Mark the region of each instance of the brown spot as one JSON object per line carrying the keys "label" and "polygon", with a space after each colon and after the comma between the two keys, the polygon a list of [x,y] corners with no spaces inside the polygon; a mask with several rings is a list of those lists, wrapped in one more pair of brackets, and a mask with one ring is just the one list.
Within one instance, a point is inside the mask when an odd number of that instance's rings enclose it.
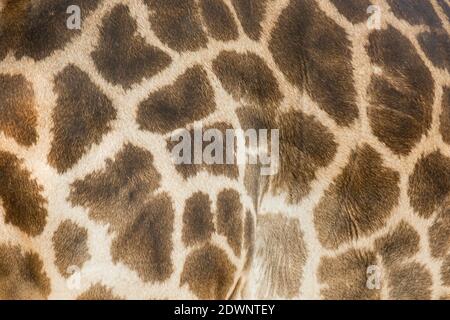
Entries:
{"label": "brown spot", "polygon": [[[214,175],[219,176],[223,175],[230,178],[237,179],[239,175],[239,169],[234,155],[232,156],[233,160],[231,164],[226,163],[227,150],[226,129],[233,129],[233,127],[227,123],[219,122],[202,128],[201,130],[197,128],[189,130],[189,134],[191,145],[191,153],[189,154],[190,164],[186,163],[177,164],[175,167],[177,171],[181,174],[184,179],[187,179],[194,176],[201,171],[205,170]],[[223,162],[210,164],[202,163],[204,164],[194,164],[194,157],[195,151],[194,142],[196,132],[202,136],[209,129],[219,130],[225,138],[223,141],[223,149],[221,149],[223,156]],[[187,146],[189,142],[182,142],[179,140],[172,141],[168,138],[167,143],[167,147],[170,152],[173,152],[175,146],[181,143]],[[202,154],[211,142],[209,141],[202,141]]]}
{"label": "brown spot", "polygon": [[450,198],[449,195],[438,210],[438,213],[432,225],[428,230],[429,238],[429,242],[431,253],[434,258],[443,258],[446,254],[450,252]]}
{"label": "brown spot", "polygon": [[181,277],[180,282],[181,285],[187,284],[192,291],[201,299],[226,299],[233,283],[234,274],[237,270],[231,263],[223,250],[213,245],[207,245],[199,249],[194,251],[187,257]]}
{"label": "brown spot", "polygon": [[142,129],[162,133],[167,133],[197,120],[204,118],[215,110],[214,92],[210,84],[206,73],[201,66],[197,65],[188,70],[182,75],[171,85],[163,88],[151,94],[149,98],[142,102],[139,106],[137,114],[137,121]]}
{"label": "brown spot", "polygon": [[442,135],[443,140],[447,143],[450,144],[450,87],[445,87],[443,91],[442,106],[442,112],[440,116],[440,131]]}
{"label": "brown spot", "polygon": [[420,216],[427,218],[431,216],[434,211],[442,204],[450,190],[450,159],[443,156],[440,152],[436,151],[426,156],[422,156],[416,164],[413,174],[410,176],[409,181],[408,193],[412,207],[418,212]]}
{"label": "brown spot", "polygon": [[112,289],[105,286],[99,283],[98,283],[94,285],[93,285],[87,290],[83,293],[77,297],[77,300],[119,300],[122,299],[118,297],[113,293]]}
{"label": "brown spot", "polygon": [[67,278],[70,276],[70,272],[69,267],[76,266],[80,269],[86,261],[90,259],[90,256],[87,243],[88,234],[86,229],[78,226],[77,224],[69,220],[63,221],[55,232],[52,239],[55,253],[55,263],[61,275]]}
{"label": "brown spot", "polygon": [[72,167],[89,149],[94,144],[98,144],[101,140],[103,135],[110,130],[110,122],[116,118],[116,111],[113,107],[111,102],[96,86],[89,78],[89,76],[74,65],[70,65],[55,77],[55,90],[58,95],[57,104],[52,114],[53,126],[52,130],[53,136],[53,141],[48,157],[49,163],[56,168],[59,173],[63,173]]}
{"label": "brown spot", "polygon": [[289,218],[282,215],[265,214],[257,217],[257,234],[256,261],[262,261],[262,268],[261,272],[264,280],[259,284],[260,288],[256,291],[264,295],[258,298],[269,298],[277,297],[290,299],[298,295],[303,275],[303,269],[306,262],[307,252],[305,245],[303,233],[301,230],[299,220],[294,218]]}
{"label": "brown spot", "polygon": [[245,33],[253,40],[257,40],[260,38],[262,30],[261,23],[264,18],[266,10],[266,0],[232,0],[232,3],[235,10],[238,18]]}
{"label": "brown spot", "polygon": [[284,191],[288,192],[289,200],[293,202],[299,201],[310,192],[310,184],[316,177],[316,173],[319,168],[328,166],[335,156],[337,149],[333,134],[324,126],[312,116],[306,115],[300,111],[291,111],[282,115],[278,121],[280,130],[280,162],[279,172],[273,178],[273,189],[275,192]]}
{"label": "brown spot", "polygon": [[376,240],[375,245],[376,249],[382,257],[385,264],[389,266],[402,262],[404,259],[409,258],[416,254],[419,250],[419,245],[420,237],[416,231],[406,222],[402,221],[396,228],[387,235],[381,238]]}
{"label": "brown spot", "polygon": [[36,60],[40,60],[46,58],[56,50],[63,49],[68,42],[75,36],[80,34],[80,30],[71,30],[67,28],[67,19],[70,17],[67,13],[67,8],[72,5],[80,6],[83,22],[90,12],[96,8],[98,0],[62,0],[58,1],[48,0],[33,1],[29,0],[19,0],[17,1],[6,1],[6,5],[0,13],[0,62],[10,50],[18,60],[26,55]]}
{"label": "brown spot", "polygon": [[43,269],[43,264],[38,254],[31,252],[22,253],[20,248],[15,246],[0,245],[0,300],[11,300],[46,299],[50,293],[50,280]]}
{"label": "brown spot", "polygon": [[3,131],[5,135],[13,138],[19,143],[26,146],[30,146],[37,142],[37,134],[36,130],[37,122],[37,116],[35,108],[34,93],[31,85],[23,76],[19,75],[10,76],[0,74],[0,131]]}
{"label": "brown spot", "polygon": [[391,299],[408,300],[412,299],[423,300],[431,298],[431,292],[432,280],[431,275],[425,267],[417,262],[407,264],[398,266],[397,266],[390,271],[388,276],[390,289],[389,294]]}
{"label": "brown spot", "polygon": [[304,90],[340,125],[350,125],[358,116],[359,112],[355,102],[356,92],[354,86],[351,59],[352,55],[351,48],[351,43],[348,39],[345,30],[328,17],[319,9],[314,1],[308,0],[301,1],[291,1],[289,6],[284,9],[273,31],[269,46],[275,61],[290,82]]}
{"label": "brown spot", "polygon": [[115,85],[120,85],[125,88],[130,88],[134,83],[138,83],[144,78],[150,78],[168,66],[172,59],[165,53],[156,47],[146,44],[145,39],[136,34],[137,30],[137,25],[130,15],[129,8],[124,5],[117,5],[108,16],[103,19],[103,26],[101,29],[101,38],[99,42],[99,47],[92,54],[93,59],[100,72],[107,80]]}
{"label": "brown spot", "polygon": [[376,265],[376,257],[373,252],[360,250],[351,250],[335,257],[322,257],[320,263],[318,271],[318,277],[320,282],[326,285],[321,291],[322,296],[326,299],[339,300],[351,300],[380,299],[379,290],[372,290],[367,287],[367,271],[370,266]]}
{"label": "brown spot", "polygon": [[262,58],[255,54],[251,53],[240,54],[230,51],[222,51],[213,62],[213,70],[221,82],[223,86],[233,97],[236,101],[242,99],[249,104],[258,106],[260,105],[264,107],[275,105],[279,103],[282,97],[278,84],[272,72],[267,66]]}
{"label": "brown spot", "polygon": [[399,186],[399,174],[383,165],[380,155],[368,145],[363,145],[351,154],[348,163],[341,173],[327,190],[314,212],[314,222],[321,244],[327,248],[334,249],[341,244],[370,234],[382,228],[391,214],[393,208],[397,205],[400,191]]}
{"label": "brown spot", "polygon": [[398,154],[407,154],[430,128],[432,107],[434,95],[434,82],[431,74],[408,39],[390,25],[387,30],[375,31],[370,34],[367,50],[372,63],[381,66],[383,71],[383,75],[373,75],[368,90],[371,104],[368,109],[368,114],[374,134],[393,151]]}
{"label": "brown spot", "polygon": [[443,285],[448,286],[450,286],[450,255],[448,255],[444,261],[441,267],[441,278]]}
{"label": "brown spot", "polygon": [[160,40],[171,48],[177,51],[192,51],[197,50],[206,46],[208,40],[202,29],[200,14],[196,0],[145,0],[150,9],[150,20],[152,28]]}
{"label": "brown spot", "polygon": [[346,17],[350,22],[355,23],[359,23],[364,22],[368,20],[368,15],[367,10],[372,3],[368,0],[332,0],[332,2],[336,7],[340,13]]}
{"label": "brown spot", "polygon": [[163,281],[169,278],[173,270],[171,255],[173,246],[172,243],[172,237],[174,218],[174,212],[171,198],[166,194],[161,194],[149,200],[139,212],[128,219],[123,228],[117,237],[113,242],[111,251],[113,262],[122,262],[137,272],[143,280],[152,282]]}
{"label": "brown spot", "polygon": [[31,176],[30,172],[22,167],[21,161],[15,156],[7,152],[0,151],[0,187],[0,197],[5,213],[5,223],[9,223],[15,226],[28,235],[32,236],[36,236],[42,233],[46,224],[47,213],[46,206],[47,202],[40,193],[44,190]]}
{"label": "brown spot", "polygon": [[424,32],[418,35],[418,40],[421,46],[428,58],[432,61],[434,65],[440,68],[445,68],[450,72],[450,39],[445,29],[437,29],[430,32]]}
{"label": "brown spot", "polygon": [[238,32],[237,27],[234,21],[230,11],[226,4],[221,0],[200,0],[200,6],[205,23],[211,36],[218,40],[225,41],[236,40],[238,37]]}
{"label": "brown spot", "polygon": [[185,244],[190,246],[201,243],[210,239],[212,234],[215,231],[213,221],[213,215],[211,211],[211,201],[208,195],[200,192],[197,192],[188,199],[186,200],[183,217],[183,233],[182,238]]}
{"label": "brown spot", "polygon": [[441,23],[439,18],[433,8],[431,2],[427,1],[421,1],[399,0],[388,0],[388,4],[389,4],[394,14],[399,18],[405,20],[411,24],[416,25],[424,24],[433,27],[440,27]]}
{"label": "brown spot", "polygon": [[238,192],[232,189],[225,189],[218,194],[217,201],[217,227],[218,233],[224,235],[236,255],[240,257],[242,244],[243,228],[243,208],[240,200],[240,196]]}

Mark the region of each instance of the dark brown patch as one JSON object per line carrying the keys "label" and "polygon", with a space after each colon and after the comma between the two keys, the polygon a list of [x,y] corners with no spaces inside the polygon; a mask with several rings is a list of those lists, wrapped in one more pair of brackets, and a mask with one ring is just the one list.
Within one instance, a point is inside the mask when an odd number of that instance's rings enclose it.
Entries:
{"label": "dark brown patch", "polygon": [[355,23],[359,23],[364,22],[368,20],[368,15],[367,10],[371,3],[369,0],[332,0],[332,2],[336,7],[340,13],[346,17],[350,22]]}
{"label": "dark brown patch", "polygon": [[11,300],[46,299],[50,293],[50,280],[43,269],[43,264],[38,254],[31,252],[22,253],[19,247],[6,246],[2,244],[0,247],[0,300]]}
{"label": "dark brown patch", "polygon": [[339,26],[319,9],[314,1],[308,0],[291,1],[289,6],[283,11],[272,34],[269,47],[278,66],[290,81],[301,89],[306,90],[317,103],[340,125],[350,125],[358,116],[359,112],[355,102],[356,93],[353,81],[353,73],[351,61],[352,53],[350,48],[351,44],[344,29]]}
{"label": "dark brown patch", "polygon": [[374,134],[393,151],[398,154],[407,154],[430,128],[432,107],[434,95],[434,81],[429,71],[408,39],[390,25],[386,30],[372,32],[369,36],[369,43],[367,50],[372,63],[381,67],[384,75],[373,75],[368,90],[371,104],[368,109],[368,114]]}
{"label": "dark brown patch", "polygon": [[245,33],[253,40],[257,40],[260,38],[262,30],[261,23],[264,18],[266,10],[266,6],[267,0],[232,0],[232,3],[238,18]]}
{"label": "dark brown patch", "polygon": [[446,254],[450,252],[450,195],[443,203],[438,210],[438,214],[433,222],[433,225],[429,228],[428,232],[429,238],[429,242],[431,253],[434,258],[443,258]]}
{"label": "dark brown patch", "polygon": [[426,218],[430,217],[435,210],[442,204],[450,190],[450,159],[443,156],[440,152],[436,151],[426,156],[422,156],[417,162],[413,173],[409,179],[408,195],[409,195],[411,204],[415,210],[421,216]]}
{"label": "dark brown patch", "polygon": [[188,199],[186,199],[183,217],[183,231],[182,238],[185,244],[190,246],[204,242],[209,240],[214,232],[213,215],[211,209],[211,201],[208,195],[200,192],[197,192]]}
{"label": "dark brown patch", "polygon": [[[239,170],[238,165],[236,165],[236,158],[233,154],[233,161],[230,165],[226,163],[226,129],[234,129],[230,124],[219,122],[201,129],[197,128],[189,130],[189,134],[191,143],[191,152],[189,156],[191,160],[191,164],[182,163],[175,166],[176,170],[181,174],[184,179],[187,179],[194,176],[201,171],[205,170],[214,175],[218,176],[222,175],[230,178],[237,179],[239,175]],[[202,136],[208,129],[215,129],[220,131],[225,138],[223,142],[223,146],[222,152],[224,161],[221,163],[208,164],[204,163],[200,164],[194,164],[194,153],[195,155],[194,141],[196,132]],[[169,138],[167,141],[167,147],[170,152],[172,152],[177,144],[182,142],[179,140],[173,141]],[[211,142],[207,141],[202,143],[202,154],[207,147]]]}
{"label": "dark brown patch", "polygon": [[53,138],[51,149],[48,156],[49,163],[57,169],[59,173],[63,173],[72,167],[89,149],[94,144],[98,144],[101,140],[103,135],[110,130],[110,122],[116,118],[116,111],[113,107],[111,102],[91,81],[88,75],[75,66],[71,64],[55,77],[55,90],[58,95],[57,104],[52,114],[53,126],[52,130]]}
{"label": "dark brown patch", "polygon": [[9,223],[15,226],[25,233],[31,236],[36,236],[42,233],[46,224],[47,215],[46,204],[47,202],[40,193],[44,190],[31,176],[30,172],[22,167],[21,161],[15,156],[7,152],[0,151],[0,187],[0,197],[5,213],[5,223]]}
{"label": "dark brown patch", "polygon": [[375,245],[376,249],[381,256],[385,265],[389,266],[400,263],[405,259],[411,257],[419,251],[419,247],[420,235],[407,223],[403,221],[387,235],[381,238],[376,240]]}
{"label": "dark brown patch", "polygon": [[329,188],[314,211],[314,222],[321,244],[327,248],[334,249],[341,244],[370,234],[384,226],[391,213],[393,208],[397,205],[400,191],[399,186],[399,174],[383,165],[380,155],[368,145],[364,145],[351,153],[349,162]]}
{"label": "dark brown patch", "polygon": [[231,263],[223,250],[213,245],[208,245],[196,250],[187,257],[182,274],[181,273],[180,285],[187,284],[192,291],[201,299],[226,299],[233,283],[234,274],[237,270]]}
{"label": "dark brown patch", "polygon": [[80,35],[80,30],[72,30],[68,29],[66,24],[69,16],[66,12],[68,7],[72,5],[76,5],[80,7],[82,15],[82,21],[84,21],[89,13],[97,7],[98,0],[62,0],[58,1],[48,0],[33,1],[29,0],[20,0],[16,1],[6,1],[6,5],[0,13],[0,61],[4,58],[10,49],[17,59],[28,56],[36,60],[44,59],[56,50],[63,49],[66,44],[76,35]]}
{"label": "dark brown patch", "polygon": [[450,286],[450,255],[448,255],[444,261],[441,267],[441,278],[443,285],[448,286]]}
{"label": "dark brown patch", "polygon": [[436,66],[440,68],[445,68],[450,72],[450,39],[445,29],[437,29],[430,32],[423,32],[418,36],[418,40],[422,48],[427,56],[432,62]]}
{"label": "dark brown patch", "polygon": [[242,99],[249,104],[264,107],[277,105],[281,99],[282,95],[279,89],[278,84],[272,72],[267,66],[262,58],[255,54],[251,53],[240,54],[230,51],[222,51],[213,62],[213,70],[221,82],[223,86],[233,97],[236,101]]}
{"label": "dark brown patch", "polygon": [[142,129],[162,133],[167,133],[197,120],[204,118],[215,110],[214,92],[210,84],[206,73],[201,66],[197,65],[188,70],[182,75],[171,85],[163,88],[151,94],[149,98],[142,102],[139,106],[137,114],[137,121]]}
{"label": "dark brown patch", "polygon": [[[34,92],[30,83],[21,75],[15,75],[13,76],[0,74],[0,131],[3,131],[5,135],[13,138],[19,143],[26,146],[30,146],[37,142],[37,134],[36,130],[37,122],[37,116],[35,108],[34,96]],[[1,31],[0,36],[1,39]]]}
{"label": "dark brown patch", "polygon": [[430,1],[391,0],[388,0],[388,4],[389,4],[394,14],[399,18],[405,20],[411,24],[416,25],[424,24],[433,27],[440,27],[441,25],[440,19],[434,10],[432,5]]}
{"label": "dark brown patch", "polygon": [[240,257],[243,237],[243,207],[240,200],[240,196],[238,192],[232,189],[225,189],[218,194],[217,201],[217,227],[218,233],[224,235],[236,255]]}
{"label": "dark brown patch", "polygon": [[335,156],[337,149],[337,145],[334,141],[334,137],[325,126],[324,126],[312,116],[306,115],[299,111],[292,111],[282,115],[278,121],[280,130],[280,165],[279,172],[273,178],[273,189],[275,192],[284,191],[288,192],[290,201],[295,202],[299,201],[310,192],[310,184],[316,177],[316,173],[319,168],[328,166]]}
{"label": "dark brown patch", "polygon": [[80,269],[86,261],[90,259],[90,256],[87,243],[88,234],[86,229],[78,226],[77,224],[69,220],[63,221],[55,232],[52,239],[55,253],[55,263],[61,275],[67,278],[70,276],[69,267],[76,266]]}
{"label": "dark brown patch", "polygon": [[99,283],[98,283],[94,285],[93,285],[87,290],[83,293],[77,297],[77,300],[119,300],[122,299],[118,297],[113,293],[112,289],[105,286]]}
{"label": "dark brown patch", "polygon": [[208,40],[202,29],[200,15],[196,0],[145,0],[150,9],[150,20],[152,28],[163,43],[167,44],[171,48],[178,51],[192,51],[197,50],[206,46]]}
{"label": "dark brown patch", "polygon": [[450,23],[450,6],[449,4],[444,1],[446,0],[437,0],[438,3],[449,20]]}
{"label": "dark brown patch", "polygon": [[450,144],[450,87],[445,87],[443,91],[442,106],[442,112],[440,116],[440,131],[442,135],[443,140],[447,143]]}
{"label": "dark brown patch", "polygon": [[428,270],[421,264],[415,262],[397,266],[390,271],[388,276],[390,292],[389,293],[391,299],[407,300],[414,299],[422,300],[431,298],[432,277]]}
{"label": "dark brown patch", "polygon": [[125,223],[123,228],[117,237],[113,242],[111,252],[114,263],[121,262],[137,272],[143,280],[152,282],[163,281],[169,278],[173,270],[171,256],[173,244],[172,243],[172,237],[174,218],[174,212],[171,198],[166,194],[161,194],[148,201],[140,211]]}
{"label": "dark brown patch", "polygon": [[130,88],[134,83],[138,83],[144,78],[150,78],[165,68],[170,64],[171,59],[166,53],[155,47],[147,44],[141,36],[136,35],[137,29],[136,21],[131,18],[129,10],[125,5],[119,5],[114,8],[110,14],[103,19],[103,26],[101,29],[101,38],[99,42],[99,47],[92,54],[93,59],[100,72],[107,80],[115,85],[118,84],[125,88]]}
{"label": "dark brown patch", "polygon": [[321,290],[321,294],[325,299],[340,300],[346,299],[357,300],[369,299],[371,300],[380,298],[378,290],[369,289],[367,285],[367,271],[370,266],[376,265],[376,257],[374,253],[369,251],[351,250],[336,257],[322,257],[319,265],[318,274],[319,281],[327,286]]}
{"label": "dark brown patch", "polygon": [[221,0],[200,0],[200,6],[205,23],[211,36],[218,40],[225,41],[236,40],[238,37],[238,32],[237,27],[234,21],[230,11],[226,4]]}
{"label": "dark brown patch", "polygon": [[265,295],[259,298],[266,298],[270,299],[274,297],[287,298],[292,298],[298,295],[303,275],[303,269],[306,262],[307,250],[305,245],[303,233],[298,219],[290,218],[281,215],[265,214],[257,217],[257,234],[256,261],[264,261],[261,272],[264,280],[259,284],[260,288],[256,291]]}

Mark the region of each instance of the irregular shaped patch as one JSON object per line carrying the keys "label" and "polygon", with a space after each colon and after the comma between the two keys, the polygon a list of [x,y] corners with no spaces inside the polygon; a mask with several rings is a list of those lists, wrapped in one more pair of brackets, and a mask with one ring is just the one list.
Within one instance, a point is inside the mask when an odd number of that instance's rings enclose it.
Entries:
{"label": "irregular shaped patch", "polygon": [[431,115],[434,96],[434,81],[429,71],[408,39],[390,25],[387,29],[373,32],[369,35],[369,43],[367,50],[372,63],[381,67],[383,71],[383,75],[373,75],[368,90],[370,98],[370,105],[367,110],[373,133],[394,152],[401,155],[408,154],[415,145],[428,130],[431,124]]}
{"label": "irregular shaped patch", "polygon": [[437,208],[442,204],[450,190],[450,159],[442,155],[438,150],[426,156],[422,156],[418,161],[415,166],[413,174],[409,177],[408,196],[409,194],[411,204],[415,211],[421,216],[425,218],[430,217]]}
{"label": "irregular shaped patch", "polygon": [[59,1],[47,0],[34,1],[30,0],[22,0],[20,1],[7,1],[6,5],[0,13],[0,62],[10,50],[18,60],[26,55],[36,60],[40,60],[46,58],[56,50],[63,49],[68,42],[75,36],[80,34],[80,30],[71,30],[67,28],[67,20],[69,16],[67,12],[68,7],[72,5],[76,5],[80,8],[84,21],[90,12],[96,8],[98,0],[61,0]]}
{"label": "irregular shaped patch", "polygon": [[38,254],[31,252],[22,253],[19,246],[9,246],[2,244],[0,246],[0,300],[21,300],[38,299],[36,300],[46,299],[49,295],[51,290],[50,285],[50,280],[47,276],[43,268],[43,263]]}
{"label": "irregular shaped patch", "polygon": [[240,256],[241,252],[243,233],[243,208],[240,200],[240,196],[238,192],[232,189],[225,189],[218,194],[217,201],[217,227],[218,233],[224,235],[237,257]]}
{"label": "irregular shaped patch", "polygon": [[432,225],[428,231],[429,239],[429,243],[431,251],[431,255],[435,258],[442,258],[448,253],[450,253],[450,196],[447,196],[447,199],[443,203],[438,210],[438,213]]}
{"label": "irregular shaped patch", "polygon": [[110,130],[110,122],[116,118],[116,111],[113,107],[111,101],[98,88],[89,78],[89,76],[74,65],[70,65],[55,77],[55,90],[58,95],[57,104],[52,114],[53,126],[52,130],[53,136],[52,145],[48,157],[49,163],[56,168],[59,173],[64,173],[80,160],[93,144],[98,144],[101,140],[104,134]]}
{"label": "irregular shaped patch", "polygon": [[341,14],[345,16],[350,22],[355,23],[359,23],[367,21],[369,16],[368,15],[367,10],[372,3],[368,0],[331,0]]}
{"label": "irregular shaped patch", "polygon": [[171,198],[166,194],[161,194],[149,200],[140,211],[125,222],[123,228],[113,242],[111,251],[113,262],[121,262],[137,272],[144,281],[156,282],[160,282],[169,278],[173,270],[171,255],[173,247],[172,237],[174,218],[174,211]]}
{"label": "irregular shaped patch", "polygon": [[151,94],[149,98],[142,102],[139,106],[137,114],[137,121],[141,129],[147,130],[160,133],[167,133],[197,120],[204,118],[215,110],[214,92],[210,84],[206,73],[201,66],[197,65],[188,70],[182,75],[171,85],[163,88]]}
{"label": "irregular shaped patch", "polygon": [[282,115],[278,121],[280,130],[280,149],[279,172],[273,178],[273,192],[287,191],[290,202],[298,202],[310,192],[310,184],[316,177],[316,173],[319,168],[328,166],[333,160],[337,150],[337,146],[332,133],[324,126],[312,116],[306,115],[300,111],[291,111]]}
{"label": "irregular shaped patch", "polygon": [[288,299],[293,298],[298,295],[303,275],[303,269],[306,262],[307,252],[302,231],[298,219],[289,218],[279,214],[265,214],[257,217],[257,234],[256,261],[263,265],[257,269],[262,268],[261,272],[263,279],[258,282],[259,287],[257,291],[260,295],[258,298],[265,298],[270,299],[276,297]]}
{"label": "irregular shaped patch", "polygon": [[13,76],[0,74],[0,129],[5,135],[13,138],[19,143],[26,146],[30,146],[37,142],[37,133],[36,129],[37,123],[37,117],[34,98],[34,92],[30,83],[22,75],[15,75]]}
{"label": "irregular shaped patch", "polygon": [[389,282],[389,295],[391,299],[408,300],[410,299],[419,300],[431,299],[431,295],[432,277],[428,270],[421,264],[415,262],[408,264],[397,266],[390,271],[388,276]]}
{"label": "irregular shaped patch", "polygon": [[288,80],[301,89],[306,91],[339,125],[350,125],[358,116],[359,112],[355,102],[356,93],[353,78],[351,43],[348,39],[345,30],[324,14],[313,0],[304,0],[300,1],[291,1],[289,6],[284,9],[275,27],[269,44],[269,48],[273,55],[275,61]]}
{"label": "irregular shaped patch", "polygon": [[206,47],[207,42],[207,38],[202,29],[200,16],[198,8],[197,2],[193,0],[144,0],[150,9],[150,20],[152,28],[160,40],[171,48],[178,51],[192,51]]}
{"label": "irregular shaped patch", "polygon": [[211,211],[211,201],[208,195],[201,192],[197,192],[188,199],[186,200],[183,217],[183,231],[182,238],[184,243],[189,246],[201,243],[209,240],[214,232],[213,215]]}
{"label": "irregular shaped patch", "polygon": [[321,243],[325,248],[334,249],[343,243],[368,235],[382,228],[391,214],[393,208],[397,205],[400,192],[399,185],[399,174],[383,165],[380,155],[368,145],[363,145],[351,154],[348,163],[341,173],[330,186],[314,211],[314,223]]}
{"label": "irregular shaped patch", "polygon": [[172,60],[166,53],[155,47],[147,44],[143,38],[137,34],[137,23],[131,17],[128,7],[124,5],[117,5],[110,14],[103,19],[103,26],[101,29],[101,37],[98,48],[91,54],[94,61],[101,74],[110,82],[116,85],[120,85],[125,88],[129,88],[134,84],[140,82],[144,78],[150,78],[168,66]]}
{"label": "irregular shaped patch", "polygon": [[381,256],[385,265],[389,266],[399,263],[405,259],[411,257],[419,251],[419,246],[420,236],[408,223],[402,221],[396,228],[387,235],[375,241],[375,248]]}
{"label": "irregular shaped patch", "polygon": [[13,225],[18,228],[23,232],[30,236],[36,236],[42,233],[46,224],[47,214],[46,206],[47,202],[41,194],[43,189],[31,176],[30,172],[22,167],[22,164],[16,156],[7,152],[0,151],[0,187],[0,197],[5,213],[5,222]]}
{"label": "irregular shaped patch", "polygon": [[205,22],[209,32],[211,36],[218,40],[225,41],[236,40],[238,37],[238,30],[230,11],[226,4],[221,0],[200,0],[200,6],[202,13],[204,22]]}
{"label": "irregular shaped patch", "polygon": [[245,33],[253,40],[257,40],[260,38],[262,30],[261,23],[264,18],[266,11],[266,0],[231,0],[232,3],[238,18]]}
{"label": "irregular shaped patch", "polygon": [[232,265],[224,251],[216,246],[211,245],[208,245],[196,250],[187,257],[182,274],[181,273],[180,285],[188,284],[187,285],[199,299],[226,299],[233,283],[234,275],[236,271],[236,267]]}
{"label": "irregular shaped patch", "polygon": [[440,19],[434,10],[432,5],[430,1],[421,1],[399,0],[388,0],[388,4],[389,4],[394,14],[400,19],[404,19],[411,24],[416,25],[424,24],[433,27],[440,27],[441,25]]}
{"label": "irregular shaped patch", "polygon": [[253,53],[240,54],[230,51],[222,51],[213,62],[212,66],[214,72],[220,80],[224,88],[232,95],[234,99],[239,101],[241,99],[252,105],[260,106],[264,107],[273,106],[279,103],[282,97],[278,84],[272,72],[267,66],[262,58]]}
{"label": "irregular shaped patch", "polygon": [[372,300],[380,298],[380,290],[369,289],[367,285],[368,278],[367,271],[370,266],[376,265],[376,257],[374,253],[370,251],[356,250],[353,249],[343,254],[333,257],[321,257],[318,273],[318,278],[320,282],[326,286],[321,290],[321,294],[325,299],[340,300]]}
{"label": "irregular shaped patch", "polygon": [[445,87],[443,91],[442,106],[442,112],[440,116],[440,131],[442,135],[443,140],[447,143],[450,144],[450,87]]}
{"label": "irregular shaped patch", "polygon": [[97,221],[110,224],[111,231],[119,231],[128,223],[133,222],[133,218],[136,214],[144,205],[148,195],[158,188],[161,179],[160,175],[153,166],[153,157],[151,153],[145,150],[130,144],[126,144],[116,156],[114,161],[107,159],[104,170],[94,172],[88,175],[82,180],[77,180],[72,184],[69,199],[74,205],[80,205],[86,208],[90,208],[89,212],[89,216]]}
{"label": "irregular shaped patch", "polygon": [[448,256],[447,256],[443,263],[441,267],[441,280],[444,286],[450,286],[450,255]]}
{"label": "irregular shaped patch", "polygon": [[76,266],[80,269],[86,261],[90,259],[90,256],[87,241],[88,234],[86,228],[79,227],[77,224],[69,220],[64,220],[59,226],[53,235],[52,241],[55,253],[55,263],[61,275],[67,278],[70,274],[69,267]]}
{"label": "irregular shaped patch", "polygon": [[[205,170],[214,175],[219,176],[223,175],[230,178],[237,179],[239,175],[239,170],[234,152],[236,148],[228,153],[227,148],[226,130],[234,128],[230,125],[223,122],[219,122],[206,127],[201,130],[197,128],[189,130],[187,137],[182,139],[191,139],[187,140],[176,139],[172,142],[170,137],[167,141],[167,148],[171,154],[176,156],[177,158],[183,153],[177,154],[179,144],[186,147],[188,146],[190,140],[190,151],[184,148],[183,152],[187,152],[190,163],[180,163],[175,165],[176,170],[180,173],[185,180],[194,176],[201,171]],[[223,138],[222,141],[223,145],[218,145],[218,148],[211,153],[215,156],[215,151],[221,152],[223,156],[219,164],[215,161],[211,165],[202,160],[202,164],[195,164],[194,158],[196,153],[195,145],[202,145],[202,155],[206,155],[210,156],[210,152],[205,149],[213,142],[207,141],[202,141],[198,144],[195,144],[195,135],[201,133],[202,138],[205,132],[210,129],[218,130]],[[227,156],[234,161],[227,162]]]}
{"label": "irregular shaped patch", "polygon": [[77,300],[119,300],[122,299],[118,297],[113,293],[112,289],[105,286],[100,283],[96,283],[98,284],[93,285],[87,290],[83,293],[77,297]]}
{"label": "irregular shaped patch", "polygon": [[436,66],[440,68],[445,68],[450,72],[450,39],[445,29],[437,29],[430,32],[424,32],[418,35],[418,40],[422,48],[427,56],[432,62]]}

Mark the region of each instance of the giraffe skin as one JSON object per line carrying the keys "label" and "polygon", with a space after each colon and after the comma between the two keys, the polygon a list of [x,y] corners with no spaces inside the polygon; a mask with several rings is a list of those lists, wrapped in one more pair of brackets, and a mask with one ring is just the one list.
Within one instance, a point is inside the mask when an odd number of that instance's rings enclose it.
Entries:
{"label": "giraffe skin", "polygon": [[[73,0],[0,0],[0,299],[428,299],[450,298],[450,2],[446,0]],[[171,134],[180,129],[192,130],[197,123],[223,132],[228,128],[280,129],[280,169],[275,175],[263,177],[256,165],[175,165],[171,160]],[[68,6],[79,6],[82,16],[81,30],[66,28]],[[380,11],[380,25],[374,29],[368,25],[372,5]]]}

